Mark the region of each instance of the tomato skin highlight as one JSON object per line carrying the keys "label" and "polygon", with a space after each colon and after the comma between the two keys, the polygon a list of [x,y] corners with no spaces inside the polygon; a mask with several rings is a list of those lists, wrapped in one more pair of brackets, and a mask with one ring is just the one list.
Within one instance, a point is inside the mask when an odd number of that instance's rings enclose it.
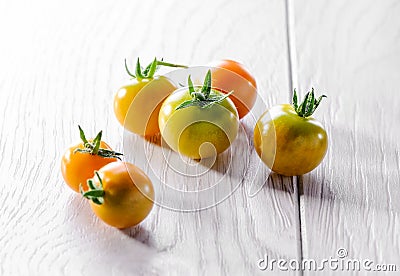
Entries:
{"label": "tomato skin highlight", "polygon": [[[123,162],[115,162],[107,164],[97,172],[102,180],[104,194],[104,202],[100,205],[96,204],[92,201],[90,201],[91,210],[103,221],[110,226],[122,229],[134,226],[138,224],[146,218],[150,212],[154,204],[154,189],[151,181],[143,171],[131,163]],[[95,185],[100,186],[99,178],[95,177],[93,179]]]}
{"label": "tomato skin highlight", "polygon": [[242,64],[233,60],[225,59],[223,60],[214,62],[209,65],[213,67],[212,72],[212,84],[214,88],[224,93],[228,93],[232,91],[234,92],[230,97],[238,111],[239,119],[240,119],[247,115],[254,105],[257,98],[257,86],[255,78],[250,73]]}
{"label": "tomato skin highlight", "polygon": [[281,104],[273,107],[264,113],[259,119],[254,130],[254,140],[255,150],[265,164],[274,172],[287,176],[301,175],[309,172],[318,166],[323,159],[326,153],[328,145],[328,139],[326,131],[318,121],[310,117],[304,118],[297,115],[292,105],[286,104]]}
{"label": "tomato skin highlight", "polygon": [[[75,192],[79,193],[79,185],[81,184],[85,191],[86,181],[94,176],[94,171],[98,170],[107,164],[118,160],[115,158],[105,158],[98,155],[87,153],[75,152],[76,149],[84,149],[83,143],[79,143],[79,144],[72,146],[66,150],[62,157],[61,164],[61,169],[62,175],[65,181],[70,188]],[[111,150],[111,147],[107,144],[101,140],[100,147],[101,148],[107,149]]]}
{"label": "tomato skin highlight", "polygon": [[[181,88],[176,91],[165,100],[161,108],[159,116],[159,123],[162,137],[173,150],[194,159],[208,158],[227,150],[236,137],[239,125],[237,111],[232,101],[228,98],[219,103],[206,108],[202,108],[198,106],[193,106],[182,109],[176,110],[177,107],[184,102],[191,99],[191,97],[187,88]],[[216,91],[212,93],[222,94]]]}
{"label": "tomato skin highlight", "polygon": [[158,116],[160,108],[164,99],[174,91],[177,87],[167,78],[162,76],[158,76],[150,79],[143,79],[141,80],[133,79],[131,84],[126,85],[120,88],[116,93],[114,97],[114,102],[113,106],[115,115],[118,121],[123,127],[131,132],[147,137],[156,135],[160,132],[158,124]]}

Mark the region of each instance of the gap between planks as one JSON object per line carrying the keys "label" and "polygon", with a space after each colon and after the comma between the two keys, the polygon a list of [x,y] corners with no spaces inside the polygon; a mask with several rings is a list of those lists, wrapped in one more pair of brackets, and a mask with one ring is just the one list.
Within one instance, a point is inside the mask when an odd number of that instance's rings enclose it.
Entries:
{"label": "gap between planks", "polygon": [[[289,87],[289,102],[291,102],[293,95],[293,90],[298,83],[297,79],[296,70],[296,54],[295,52],[296,46],[295,42],[294,25],[293,26],[294,18],[293,5],[292,0],[285,0],[285,15],[287,46],[288,65]],[[297,248],[297,253],[298,259],[301,263],[303,259],[303,241],[302,236],[303,232],[302,230],[305,225],[301,222],[304,221],[304,203],[301,196],[303,195],[303,180],[302,176],[293,176],[292,181],[294,194],[295,208],[295,216]],[[303,276],[303,272],[301,269],[298,271],[298,275]]]}

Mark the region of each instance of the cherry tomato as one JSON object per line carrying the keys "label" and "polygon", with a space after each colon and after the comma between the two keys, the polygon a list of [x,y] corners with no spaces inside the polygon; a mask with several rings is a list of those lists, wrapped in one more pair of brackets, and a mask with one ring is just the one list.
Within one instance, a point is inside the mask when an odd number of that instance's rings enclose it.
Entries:
{"label": "cherry tomato", "polygon": [[186,68],[188,66],[169,63],[155,58],[143,71],[138,58],[137,60],[135,74],[131,73],[128,68],[125,59],[125,67],[128,74],[134,79],[131,84],[121,87],[114,96],[114,112],[119,123],[128,130],[134,133],[145,136],[153,136],[159,133],[158,116],[160,108],[164,99],[174,91],[176,87],[169,79],[163,76],[155,76],[155,72],[159,66],[177,67]]}
{"label": "cherry tomato", "polygon": [[122,126],[128,130],[134,133],[145,136],[152,136],[160,132],[158,124],[158,114],[163,101],[169,95],[177,88],[168,78],[160,76],[149,79],[141,79],[143,80],[134,79],[131,84],[121,87],[114,96],[114,112],[117,119]]}
{"label": "cherry tomato", "polygon": [[[83,130],[79,127],[81,134],[83,138],[81,143],[69,147],[62,156],[61,165],[61,171],[65,181],[70,188],[76,192],[79,192],[79,186],[81,185],[85,186],[87,179],[94,177],[94,171],[98,170],[105,165],[111,162],[115,162],[120,154],[113,151],[110,146],[101,140],[101,132],[97,135],[96,140],[86,140]],[[97,152],[94,152],[95,143],[98,143],[98,148]]]}
{"label": "cherry tomato", "polygon": [[[309,172],[319,165],[326,153],[328,145],[327,133],[320,122],[310,117],[321,100],[323,96],[316,100],[310,92],[306,97],[306,100],[299,106],[297,106],[297,95],[294,106],[286,104],[277,105],[271,108],[260,117],[254,129],[254,141],[255,149],[262,160],[272,171],[286,176],[301,175]],[[313,105],[304,106],[307,102],[307,98]]]}
{"label": "cherry tomato", "polygon": [[226,59],[212,63],[212,87],[226,93],[232,91],[234,91],[230,97],[234,103],[238,111],[239,117],[241,119],[251,110],[255,103],[257,96],[257,87],[255,79],[243,65],[236,61]]}
{"label": "cherry tomato", "polygon": [[91,200],[90,203],[91,208],[98,217],[108,225],[121,229],[130,227],[138,224],[145,219],[152,209],[154,200],[154,189],[150,179],[141,169],[132,164],[124,162],[112,162],[103,167],[97,172],[95,177],[88,181],[89,191],[83,192],[83,196]]}
{"label": "cherry tomato", "polygon": [[[182,88],[177,90],[165,100],[161,108],[159,116],[159,123],[162,137],[173,150],[194,159],[208,158],[224,151],[228,148],[237,136],[238,128],[238,118],[237,111],[232,101],[225,95],[218,91],[211,89],[211,72],[209,71],[202,89],[194,89],[189,76],[189,88]],[[204,90],[206,87],[208,91]]]}

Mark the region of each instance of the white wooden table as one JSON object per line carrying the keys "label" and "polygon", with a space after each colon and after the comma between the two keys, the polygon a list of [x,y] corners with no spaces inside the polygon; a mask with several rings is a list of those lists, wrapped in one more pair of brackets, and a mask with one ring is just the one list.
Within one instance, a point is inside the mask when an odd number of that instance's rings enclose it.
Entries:
{"label": "white wooden table", "polygon": [[[211,1],[50,1],[0,1],[0,8],[0,176],[0,275],[179,275],[312,275],[319,272],[271,269],[259,270],[260,258],[294,260],[338,258],[338,249],[346,249],[348,256],[342,259],[369,259],[376,264],[396,264],[397,272],[370,272],[366,275],[398,275],[400,270],[400,89],[400,2],[395,0],[339,1],[298,0]],[[92,135],[102,128],[105,132],[105,139],[117,149],[123,150],[123,132],[112,112],[112,96],[116,89],[128,79],[123,66],[124,57],[133,60],[138,56],[147,61],[156,56],[187,64],[203,64],[220,58],[232,58],[243,62],[256,77],[260,94],[267,106],[290,101],[294,87],[303,93],[312,86],[328,96],[315,115],[325,126],[329,134],[329,150],[322,164],[309,174],[293,178],[273,175],[259,193],[250,198],[243,184],[227,199],[213,208],[197,212],[176,212],[157,206],[140,226],[122,231],[107,226],[95,218],[85,200],[68,189],[63,182],[60,172],[60,158],[65,148],[78,140],[77,123],[81,124]],[[365,275],[366,271],[334,271],[327,266],[322,275]]]}

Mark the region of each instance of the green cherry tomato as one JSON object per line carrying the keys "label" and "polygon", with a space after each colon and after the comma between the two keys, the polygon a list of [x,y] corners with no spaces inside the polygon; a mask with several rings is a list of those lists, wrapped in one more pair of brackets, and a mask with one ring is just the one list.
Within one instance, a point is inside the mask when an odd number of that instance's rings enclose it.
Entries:
{"label": "green cherry tomato", "polygon": [[328,145],[328,141],[327,134],[322,124],[310,116],[315,109],[319,104],[323,96],[316,100],[312,94],[313,104],[304,107],[311,94],[307,94],[306,99],[300,106],[297,106],[297,96],[294,106],[287,104],[276,105],[264,113],[259,119],[254,130],[254,143],[256,151],[264,163],[274,172],[287,176],[301,175],[309,172],[318,166],[323,159],[326,153]]}
{"label": "green cherry tomato", "polygon": [[[232,101],[224,94],[209,87],[209,94],[205,94],[191,87],[178,89],[165,100],[160,110],[159,117],[159,124],[162,137],[173,150],[194,159],[208,158],[227,150],[236,137],[238,130],[238,113]],[[211,104],[209,104],[212,99],[217,99]],[[182,107],[189,103],[188,107]]]}

